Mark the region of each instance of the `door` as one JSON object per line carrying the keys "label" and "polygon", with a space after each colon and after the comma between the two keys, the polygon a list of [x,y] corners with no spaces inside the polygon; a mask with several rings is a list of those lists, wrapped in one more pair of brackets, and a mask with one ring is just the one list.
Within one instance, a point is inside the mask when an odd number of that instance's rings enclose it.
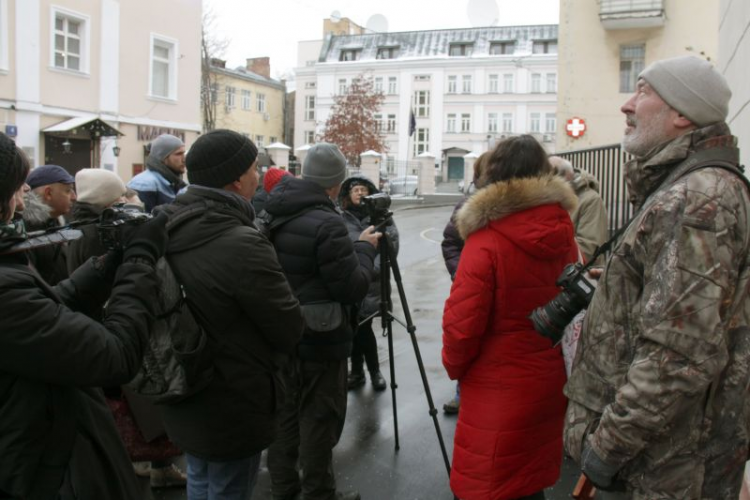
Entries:
{"label": "door", "polygon": [[462,157],[448,157],[448,180],[459,180],[464,178],[464,161]]}
{"label": "door", "polygon": [[[49,164],[58,165],[64,168],[73,176],[82,168],[91,168],[91,141],[87,139],[68,139],[45,135],[45,158],[44,163]],[[67,140],[71,145],[67,153],[63,144]]]}

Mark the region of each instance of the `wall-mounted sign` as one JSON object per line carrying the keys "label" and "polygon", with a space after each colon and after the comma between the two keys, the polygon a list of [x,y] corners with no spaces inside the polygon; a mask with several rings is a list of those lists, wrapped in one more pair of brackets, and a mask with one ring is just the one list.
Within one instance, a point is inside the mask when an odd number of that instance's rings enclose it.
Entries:
{"label": "wall-mounted sign", "polygon": [[162,127],[158,127],[142,125],[138,125],[137,130],[137,135],[138,141],[150,142],[163,134],[168,134],[173,135],[179,138],[184,142],[185,140],[185,132],[182,130]]}
{"label": "wall-mounted sign", "polygon": [[584,120],[577,117],[575,117],[568,120],[567,119],[566,130],[567,135],[576,139],[582,137],[586,131],[587,127]]}
{"label": "wall-mounted sign", "polygon": [[17,126],[15,125],[6,125],[5,128],[5,134],[9,137],[16,137],[17,135]]}

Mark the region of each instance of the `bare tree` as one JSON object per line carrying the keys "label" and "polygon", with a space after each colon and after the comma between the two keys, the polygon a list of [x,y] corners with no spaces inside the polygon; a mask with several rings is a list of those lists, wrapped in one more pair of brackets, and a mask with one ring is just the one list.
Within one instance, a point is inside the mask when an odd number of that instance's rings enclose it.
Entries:
{"label": "bare tree", "polygon": [[334,97],[334,104],[325,125],[325,130],[321,137],[323,141],[336,144],[340,149],[350,164],[360,166],[360,154],[368,150],[373,150],[383,153],[387,152],[387,145],[382,130],[382,123],[375,119],[375,115],[379,110],[384,100],[383,92],[375,90],[372,79],[361,74],[354,78],[345,93]]}
{"label": "bare tree", "polygon": [[218,73],[211,71],[215,60],[223,56],[229,44],[229,39],[218,37],[215,33],[215,16],[211,8],[207,7],[203,11],[202,26],[201,53],[202,58],[201,71],[201,92],[200,96],[204,133],[213,130],[216,125],[218,97],[219,93],[218,84]]}

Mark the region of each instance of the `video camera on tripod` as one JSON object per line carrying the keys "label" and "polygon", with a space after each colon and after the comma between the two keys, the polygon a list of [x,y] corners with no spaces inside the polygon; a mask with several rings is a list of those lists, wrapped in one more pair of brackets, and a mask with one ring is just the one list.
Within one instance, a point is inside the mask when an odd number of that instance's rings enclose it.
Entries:
{"label": "video camera on tripod", "polygon": [[383,225],[390,225],[392,222],[392,217],[393,213],[389,210],[391,203],[391,199],[389,195],[384,193],[378,193],[361,198],[361,203],[365,208],[370,219],[371,224],[377,227]]}

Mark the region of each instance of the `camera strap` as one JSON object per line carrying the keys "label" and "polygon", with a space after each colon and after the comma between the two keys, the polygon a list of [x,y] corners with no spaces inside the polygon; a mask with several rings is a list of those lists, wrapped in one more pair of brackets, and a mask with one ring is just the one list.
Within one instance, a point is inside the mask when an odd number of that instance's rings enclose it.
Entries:
{"label": "camera strap", "polygon": [[[638,211],[619,229],[615,233],[609,240],[597,248],[589,261],[581,268],[581,273],[587,271],[600,256],[610,251],[612,247],[636,219],[648,208],[653,204],[654,196],[661,191],[663,186],[670,184],[679,179],[697,171],[710,168],[716,168],[728,171],[736,175],[745,185],[750,193],[750,182],[744,174],[744,167],[727,161],[713,159],[699,162],[689,168],[675,177],[668,176],[653,190],[648,195],[646,200]],[[674,168],[676,171],[683,163]]]}

